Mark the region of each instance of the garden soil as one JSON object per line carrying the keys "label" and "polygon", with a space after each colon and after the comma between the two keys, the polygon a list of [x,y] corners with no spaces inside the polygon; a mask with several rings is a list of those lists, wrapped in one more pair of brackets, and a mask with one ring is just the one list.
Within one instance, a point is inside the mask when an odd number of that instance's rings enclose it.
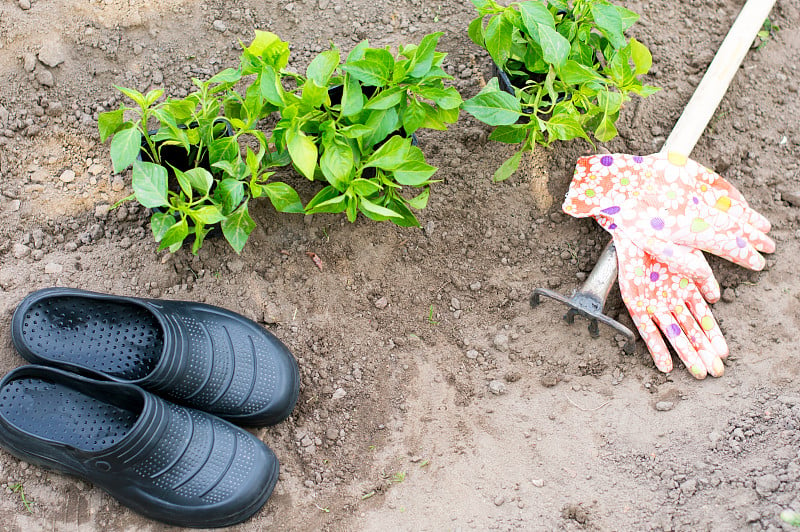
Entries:
{"label": "garden soil", "polygon": [[[620,339],[602,325],[599,338],[591,338],[584,319],[568,325],[562,319],[565,308],[550,300],[532,309],[528,297],[536,286],[569,294],[580,286],[609,238],[592,220],[567,218],[559,209],[577,158],[593,149],[581,140],[538,149],[515,177],[493,185],[492,172],[512,153],[510,147],[487,140],[490,129],[465,115],[447,132],[420,131],[419,144],[440,172],[418,229],[359,219],[351,225],[341,215],[277,215],[267,201],[252,208],[258,226],[240,256],[220,238],[207,240],[199,254],[156,252],[146,210],[132,203],[109,207],[131,193],[129,174],[112,174],[108,146],[98,141],[97,115],[120,104],[115,85],[186,95],[192,81],[236,65],[241,43],[251,40],[255,28],[272,31],[292,44],[292,69],[303,70],[312,56],[333,42],[346,52],[362,39],[392,48],[441,29],[447,69],[465,98],[476,94],[489,73],[486,57],[465,35],[474,11],[470,3],[439,0],[301,0],[290,2],[238,0],[3,0],[0,13],[0,372],[23,364],[8,338],[13,308],[32,290],[59,285],[143,297],[193,300],[223,306],[258,321],[286,343],[298,359],[302,377],[300,399],[291,417],[280,425],[254,431],[281,459],[281,476],[271,500],[239,530],[788,530],[777,516],[785,507],[800,510],[800,278],[800,130],[800,7],[796,0],[778,0],[770,19],[781,29],[751,48],[692,157],[727,176],[772,223],[777,249],[763,272],[751,272],[712,257],[711,263],[725,294],[712,308],[732,349],[724,377],[695,381],[679,363],[671,374],[658,373],[640,339],[634,355],[623,354]],[[644,0],[623,3],[643,16],[630,33],[651,48],[655,63],[647,81],[664,89],[648,99],[633,99],[621,113],[618,138],[597,148],[636,154],[658,152],[742,5],[743,0]],[[4,530],[163,530],[168,527],[144,519],[87,482],[29,465],[0,451],[0,526]],[[605,312],[632,326],[616,287]],[[288,171],[281,177],[297,185],[305,201],[315,193],[314,184]]]}

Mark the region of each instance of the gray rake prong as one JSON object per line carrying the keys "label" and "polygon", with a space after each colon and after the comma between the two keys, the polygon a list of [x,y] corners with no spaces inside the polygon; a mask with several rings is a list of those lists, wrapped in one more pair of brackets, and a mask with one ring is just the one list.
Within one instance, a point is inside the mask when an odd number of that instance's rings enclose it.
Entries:
{"label": "gray rake prong", "polygon": [[599,336],[599,322],[609,326],[626,338],[626,342],[622,350],[629,354],[633,352],[635,344],[635,338],[632,331],[617,321],[603,314],[604,305],[618,273],[616,252],[613,242],[609,242],[603,251],[595,266],[582,286],[570,299],[549,289],[537,288],[533,290],[530,300],[531,307],[539,306],[541,296],[545,296],[560,302],[571,308],[563,315],[566,322],[573,324],[575,315],[581,315],[590,321],[588,328],[591,336],[595,338]]}

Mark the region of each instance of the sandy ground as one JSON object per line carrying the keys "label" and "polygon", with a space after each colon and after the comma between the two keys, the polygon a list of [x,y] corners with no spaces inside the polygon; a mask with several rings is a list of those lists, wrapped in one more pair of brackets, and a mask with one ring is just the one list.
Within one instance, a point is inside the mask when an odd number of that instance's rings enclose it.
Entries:
{"label": "sandy ground", "polygon": [[[720,260],[711,261],[725,295],[713,308],[732,350],[724,378],[695,381],[678,363],[670,375],[658,373],[640,340],[636,355],[625,355],[609,329],[593,340],[583,320],[570,327],[561,320],[564,309],[549,301],[531,310],[527,296],[540,285],[568,294],[581,285],[608,238],[593,221],[571,219],[557,211],[577,158],[590,148],[580,141],[539,150],[523,171],[502,185],[489,182],[494,169],[510,154],[508,147],[485,140],[489,130],[465,115],[449,132],[421,132],[419,142],[442,179],[421,219],[424,231],[359,220],[353,225],[334,215],[278,215],[266,204],[254,209],[258,227],[240,257],[221,241],[209,241],[198,255],[157,253],[147,226],[147,212],[131,204],[109,213],[107,206],[130,193],[129,175],[112,176],[107,145],[98,143],[96,113],[119,105],[113,85],[187,91],[192,76],[205,77],[237,62],[238,43],[252,38],[254,28],[271,30],[293,44],[293,67],[301,68],[331,40],[347,51],[360,39],[392,47],[441,28],[447,68],[465,98],[479,91],[487,59],[465,36],[472,5],[441,0],[340,1],[6,0],[0,8],[0,330],[8,331],[13,308],[31,290],[60,284],[137,296],[196,300],[224,306],[260,321],[284,341],[298,358],[303,376],[300,401],[292,417],[282,424],[255,433],[277,453],[283,470],[272,499],[240,530],[781,530],[780,510],[800,507],[800,390],[797,382],[800,315],[800,214],[799,155],[800,13],[796,0],[779,0],[770,18],[781,31],[749,54],[692,157],[726,175],[771,222],[778,246],[765,271],[755,274]],[[655,65],[648,81],[665,89],[624,109],[619,137],[602,148],[641,155],[658,151],[740,8],[743,0],[625,1],[642,19],[630,32],[652,49]],[[26,464],[0,452],[0,525],[6,530],[162,530],[87,483]],[[23,363],[5,333],[0,341],[0,370],[7,371]],[[630,324],[615,288],[605,312]],[[315,191],[292,175],[307,200]],[[306,254],[308,250],[322,258],[321,272]]]}

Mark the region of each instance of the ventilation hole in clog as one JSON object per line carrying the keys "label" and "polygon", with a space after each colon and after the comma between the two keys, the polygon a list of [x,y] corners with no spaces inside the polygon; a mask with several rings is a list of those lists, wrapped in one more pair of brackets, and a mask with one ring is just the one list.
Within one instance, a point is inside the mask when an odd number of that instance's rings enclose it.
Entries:
{"label": "ventilation hole in clog", "polygon": [[[144,377],[150,373],[159,359],[163,345],[163,332],[156,319],[146,310],[136,305],[130,305],[65,296],[49,298],[32,306],[23,318],[23,335],[30,344],[36,346],[37,353],[46,359],[80,365],[121,378],[132,380]],[[126,355],[130,356],[131,364],[122,363]]]}
{"label": "ventilation hole in clog", "polygon": [[0,390],[0,411],[7,421],[18,428],[39,437],[55,441],[90,452],[103,450],[120,441],[130,430],[136,421],[138,414],[83,394],[79,391],[59,383],[55,383],[39,378],[23,378],[10,382]]}

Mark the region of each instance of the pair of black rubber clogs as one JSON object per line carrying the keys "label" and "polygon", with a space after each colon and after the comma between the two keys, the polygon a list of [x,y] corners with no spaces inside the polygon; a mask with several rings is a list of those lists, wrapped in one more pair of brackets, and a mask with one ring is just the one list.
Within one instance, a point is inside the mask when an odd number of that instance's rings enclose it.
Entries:
{"label": "pair of black rubber clogs", "polygon": [[49,288],[32,293],[17,307],[12,320],[12,340],[19,353],[32,364],[13,370],[0,381],[0,445],[23,460],[76,475],[94,483],[131,508],[152,519],[179,526],[218,527],[242,522],[261,508],[271,494],[278,477],[278,462],[273,452],[256,437],[231,423],[255,426],[272,425],[288,417],[298,398],[299,375],[296,361],[283,343],[256,323],[230,311],[201,303],[121,297],[65,288]]}

